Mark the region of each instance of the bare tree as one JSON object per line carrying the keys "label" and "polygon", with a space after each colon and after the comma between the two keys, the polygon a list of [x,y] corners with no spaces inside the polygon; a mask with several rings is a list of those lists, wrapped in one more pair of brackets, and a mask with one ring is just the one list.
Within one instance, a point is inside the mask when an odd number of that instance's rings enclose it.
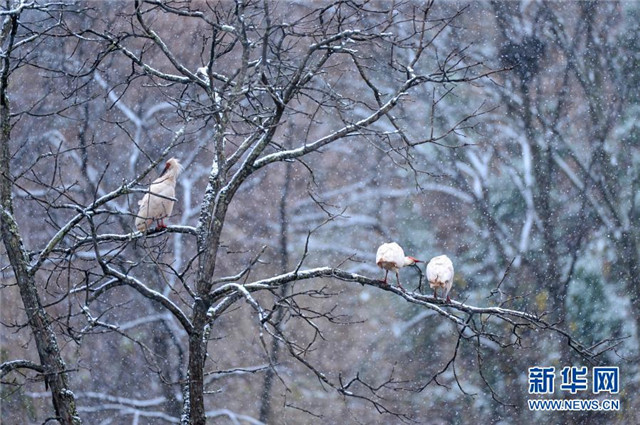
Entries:
{"label": "bare tree", "polygon": [[0,82],[0,125],[2,129],[0,149],[0,185],[1,215],[0,227],[7,257],[12,267],[30,328],[36,344],[40,364],[19,360],[3,364],[2,376],[16,368],[32,369],[43,374],[46,385],[51,388],[52,401],[56,416],[62,423],[77,424],[81,422],[77,414],[74,395],[70,388],[66,365],[61,355],[58,340],[50,319],[44,307],[37,289],[35,274],[39,269],[32,267],[30,255],[25,249],[12,200],[13,187],[15,182],[10,169],[10,161],[12,157],[9,147],[11,139],[12,121],[12,113],[9,98],[9,89],[10,79],[15,66],[12,61],[13,57],[20,45],[32,41],[18,37],[19,17],[24,10],[24,4],[19,4],[15,9],[5,10],[1,43],[3,55]]}
{"label": "bare tree", "polygon": [[[628,227],[638,212],[632,189],[637,184],[631,152],[634,144],[626,113],[636,109],[631,89],[637,83],[628,77],[629,58],[637,56],[637,42],[627,32],[637,21],[618,2],[550,3],[490,2],[476,8],[466,16],[491,23],[478,42],[482,47],[468,54],[478,57],[492,57],[512,70],[495,77],[496,84],[483,86],[484,97],[500,107],[485,115],[476,146],[456,149],[469,140],[458,136],[448,149],[424,148],[420,155],[439,158],[431,169],[438,179],[421,179],[424,189],[441,201],[445,213],[460,207],[447,205],[452,198],[464,204],[470,215],[465,218],[469,236],[447,241],[465,258],[466,275],[477,273],[476,287],[514,308],[527,310],[533,306],[549,311],[549,320],[579,329],[587,344],[595,343],[605,334],[611,337],[633,336],[637,327],[636,296],[637,264],[637,234]],[[498,381],[535,362],[546,363],[539,355],[519,357],[500,369]],[[624,364],[626,355],[637,352],[637,341],[631,337],[619,351],[608,352],[607,361]],[[569,423],[595,419],[600,413],[586,412],[564,420]],[[557,352],[551,345],[545,355],[570,363],[568,351]],[[459,118],[455,111],[440,124],[445,127]],[[480,233],[488,243],[473,244]],[[464,36],[450,42],[459,45],[469,38]],[[508,266],[510,275],[500,280]]]}

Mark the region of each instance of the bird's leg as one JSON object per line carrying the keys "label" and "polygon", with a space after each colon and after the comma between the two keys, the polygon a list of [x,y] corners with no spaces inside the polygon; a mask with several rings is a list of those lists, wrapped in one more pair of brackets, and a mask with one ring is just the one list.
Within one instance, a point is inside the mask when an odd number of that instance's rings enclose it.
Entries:
{"label": "bird's leg", "polygon": [[396,271],[397,284],[400,289],[404,292],[406,292],[405,290],[400,283],[399,278],[399,273]]}
{"label": "bird's leg", "polygon": [[383,280],[381,280],[382,283],[386,285],[387,285],[387,281],[388,273],[389,270],[385,270],[385,276]]}
{"label": "bird's leg", "polygon": [[164,223],[163,218],[159,218],[157,222],[157,228],[159,229],[163,229],[167,227]]}
{"label": "bird's leg", "polygon": [[446,298],[446,302],[449,303],[451,302],[451,300],[448,294],[447,294]]}
{"label": "bird's leg", "polygon": [[437,287],[434,287],[434,299],[437,299],[437,294],[436,290],[437,292]]}

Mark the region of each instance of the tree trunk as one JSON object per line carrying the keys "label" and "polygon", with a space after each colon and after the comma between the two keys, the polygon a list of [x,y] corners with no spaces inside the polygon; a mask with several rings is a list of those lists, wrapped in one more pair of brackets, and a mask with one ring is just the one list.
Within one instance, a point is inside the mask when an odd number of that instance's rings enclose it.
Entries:
{"label": "tree trunk", "polygon": [[206,357],[206,344],[204,340],[204,331],[207,320],[207,308],[205,304],[201,299],[197,299],[194,304],[193,331],[189,336],[189,359],[188,368],[189,386],[190,424],[195,425],[206,425],[206,417],[204,403],[204,368]]}
{"label": "tree trunk", "polygon": [[[18,272],[14,266],[20,292],[30,326],[34,335],[41,364],[45,369],[45,382],[51,388],[52,400],[57,418],[63,424],[78,425],[82,423],[76,412],[75,397],[69,388],[65,362],[62,358],[57,340],[45,311],[41,304],[33,278],[23,275],[18,278]],[[15,247],[7,243],[6,235],[9,231],[3,219],[2,232],[12,265],[16,262],[21,262],[20,258],[15,257]]]}
{"label": "tree trunk", "polygon": [[[287,273],[289,259],[288,250],[288,219],[286,209],[291,179],[291,164],[287,163],[285,166],[284,185],[279,205],[280,236],[279,243],[280,273]],[[274,338],[271,345],[270,354],[272,365],[266,370],[261,397],[261,402],[259,416],[260,421],[266,423],[275,423],[275,421],[271,421],[272,412],[271,393],[275,377],[275,368],[279,361],[280,346],[278,340]],[[285,310],[281,306],[276,313],[275,324],[280,330]],[[279,292],[279,297],[284,298],[287,294],[290,285],[281,285]]]}
{"label": "tree trunk", "polygon": [[[175,417],[181,415],[182,404],[176,394],[176,387],[169,383],[175,381],[176,372],[172,362],[168,361],[172,358],[171,350],[172,338],[172,331],[168,325],[166,320],[163,319],[158,325],[158,330],[154,331],[152,338],[154,353],[159,360],[158,364],[160,373],[164,376],[167,381],[162,388],[163,394],[165,398],[165,403],[164,410],[167,415]],[[160,304],[154,304],[154,308],[160,315],[162,312],[158,305]],[[182,356],[180,356],[180,363],[182,366]],[[178,381],[182,380],[181,376]]]}
{"label": "tree trunk", "polygon": [[[66,367],[53,329],[40,300],[33,271],[29,270],[29,257],[24,248],[18,225],[14,218],[12,198],[12,180],[9,166],[11,157],[9,147],[11,127],[10,110],[7,93],[8,86],[11,48],[5,54],[0,85],[0,185],[0,231],[17,283],[30,327],[33,333],[41,363],[45,370],[45,382],[50,389],[57,418],[62,424],[80,424],[82,420],[77,416],[74,395],[69,389]],[[17,28],[17,18],[12,16],[13,26],[11,35],[15,35]]]}

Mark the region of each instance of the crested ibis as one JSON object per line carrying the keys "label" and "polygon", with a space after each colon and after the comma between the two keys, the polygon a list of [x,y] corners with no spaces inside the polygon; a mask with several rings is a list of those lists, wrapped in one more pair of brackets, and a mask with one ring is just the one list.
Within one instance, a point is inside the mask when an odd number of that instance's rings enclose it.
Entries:
{"label": "crested ibis", "polygon": [[454,270],[452,262],[446,255],[441,255],[431,259],[427,265],[426,270],[427,279],[431,288],[434,289],[434,298],[437,298],[437,288],[442,288],[447,302],[450,302],[449,293],[452,287],[453,282]]}
{"label": "crested ibis", "polygon": [[378,248],[376,256],[376,264],[381,268],[385,270],[385,275],[383,283],[387,284],[388,271],[395,271],[398,287],[404,291],[404,289],[400,283],[399,278],[399,269],[405,266],[412,265],[416,263],[423,262],[413,257],[406,256],[402,248],[397,243],[393,242],[391,243],[384,243]]}
{"label": "crested ibis", "polygon": [[139,231],[144,232],[148,230],[154,220],[157,221],[157,229],[166,228],[163,220],[171,215],[173,209],[175,192],[176,180],[182,169],[182,167],[177,158],[172,158],[166,161],[164,170],[158,178],[152,182],[149,188],[149,192],[138,202],[139,208],[135,222],[136,227]]}

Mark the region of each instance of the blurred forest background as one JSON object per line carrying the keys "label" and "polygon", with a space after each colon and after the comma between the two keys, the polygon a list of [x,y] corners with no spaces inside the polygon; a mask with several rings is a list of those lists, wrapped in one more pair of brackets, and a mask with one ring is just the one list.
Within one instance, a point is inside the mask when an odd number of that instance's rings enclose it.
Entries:
{"label": "blurred forest background", "polygon": [[[640,126],[640,3],[584,1],[364,2],[259,1],[23,2],[7,0],[0,6],[4,94],[10,104],[8,150],[13,208],[28,261],[37,266],[36,288],[63,357],[78,416],[87,424],[178,424],[183,414],[191,336],[169,305],[190,313],[203,256],[201,227],[216,187],[211,164],[250,157],[246,146],[271,137],[260,157],[267,166],[248,169],[228,206],[214,257],[217,285],[254,282],[293,271],[328,265],[379,280],[383,275],[374,262],[377,245],[394,240],[420,260],[447,253],[456,268],[452,299],[474,306],[499,306],[542,316],[600,355],[588,360],[621,368],[620,412],[535,413],[527,410],[529,366],[591,365],[557,333],[522,327],[508,345],[468,336],[448,319],[391,291],[325,277],[286,284],[238,299],[203,329],[207,350],[204,372],[204,401],[210,424],[376,423],[530,423],[536,419],[568,424],[639,424],[638,325],[640,321]],[[0,363],[20,359],[40,363],[6,241],[0,248]],[[1,377],[2,424],[39,424],[54,416],[50,392],[35,368],[14,368]],[[166,159],[174,156],[183,163],[169,230],[131,237],[137,202]],[[382,110],[379,117],[299,156],[304,148]],[[399,273],[405,288],[414,291],[420,275],[409,267]],[[134,180],[133,188],[86,212],[90,204]],[[331,382],[349,386],[361,399],[331,388],[316,372]],[[269,315],[271,334],[264,330],[256,303]],[[292,354],[293,342],[307,349],[299,351],[312,368]],[[241,160],[228,168],[232,173],[243,168]],[[299,91],[286,92],[296,77]],[[116,270],[138,281],[118,279]],[[286,344],[273,336],[286,334]]]}

